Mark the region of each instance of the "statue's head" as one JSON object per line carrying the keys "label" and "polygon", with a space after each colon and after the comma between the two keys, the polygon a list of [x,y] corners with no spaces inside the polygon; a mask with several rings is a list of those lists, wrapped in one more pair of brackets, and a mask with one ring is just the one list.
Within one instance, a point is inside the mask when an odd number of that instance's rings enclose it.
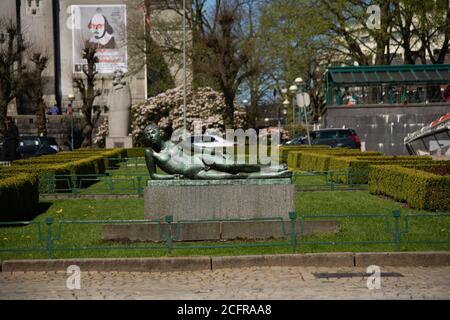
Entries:
{"label": "statue's head", "polygon": [[113,85],[124,84],[126,84],[125,83],[124,79],[123,79],[125,75],[123,71],[121,70],[117,70],[114,72]]}
{"label": "statue's head", "polygon": [[161,140],[161,136],[159,127],[153,124],[150,124],[145,127],[143,135],[145,140],[146,140],[151,144],[158,144]]}

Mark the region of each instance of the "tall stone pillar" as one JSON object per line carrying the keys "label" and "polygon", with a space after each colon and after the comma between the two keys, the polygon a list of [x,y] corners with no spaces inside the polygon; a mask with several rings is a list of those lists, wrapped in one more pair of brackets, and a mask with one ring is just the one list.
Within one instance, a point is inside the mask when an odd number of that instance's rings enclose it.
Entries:
{"label": "tall stone pillar", "polygon": [[132,148],[132,138],[129,134],[130,122],[131,94],[130,88],[123,78],[124,74],[120,71],[116,71],[112,89],[108,99],[109,117],[108,121],[109,125],[109,134],[106,140],[106,148]]}

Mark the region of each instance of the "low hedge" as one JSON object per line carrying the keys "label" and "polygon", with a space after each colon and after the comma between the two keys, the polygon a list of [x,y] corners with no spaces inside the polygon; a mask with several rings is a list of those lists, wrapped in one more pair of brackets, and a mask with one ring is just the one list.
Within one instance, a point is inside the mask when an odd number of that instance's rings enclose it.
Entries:
{"label": "low hedge", "polygon": [[351,156],[370,157],[381,156],[382,154],[380,152],[368,151],[363,152],[358,149],[333,149],[329,150],[323,149],[312,151],[313,150],[304,151],[300,151],[290,152],[288,158],[288,167],[293,170],[314,171],[329,171],[329,160],[333,157],[347,157]]}
{"label": "low hedge", "polygon": [[[371,167],[369,174],[369,193],[388,196],[398,201],[405,201],[410,207],[425,210],[450,210],[450,175],[439,175],[423,171],[413,167],[403,167],[395,165],[378,166],[376,165]],[[419,166],[423,168],[438,167],[439,165],[434,166]],[[449,166],[447,163],[446,167],[448,170]]]}
{"label": "low hedge", "polygon": [[130,149],[126,149],[126,157],[129,158],[144,157],[145,152],[145,148],[128,148]]}
{"label": "low hedge", "polygon": [[283,145],[279,147],[279,152],[280,162],[282,162],[287,163],[288,157],[291,152],[300,151],[307,151],[316,150],[327,149],[331,149],[331,147],[329,146],[320,145],[316,146],[302,145]]}
{"label": "low hedge", "polygon": [[24,160],[19,164],[14,164],[13,166],[0,168],[0,174],[10,174],[33,173],[39,176],[39,190],[44,193],[53,188],[62,189],[69,189],[70,187],[68,181],[56,181],[53,185],[48,185],[49,181],[44,177],[47,175],[76,175],[99,174],[105,173],[107,162],[108,160],[102,156],[90,156],[89,158],[74,160],[67,162],[44,160],[32,162],[34,161],[27,162]]}
{"label": "low hedge", "polygon": [[36,215],[39,202],[39,185],[37,175],[33,174],[20,173],[12,176],[1,175],[0,182],[0,221],[29,221]]}
{"label": "low hedge", "polygon": [[367,184],[370,166],[375,165],[390,165],[394,164],[401,165],[412,165],[416,163],[432,162],[432,157],[426,156],[406,156],[398,157],[380,156],[371,159],[367,157],[331,157],[329,164],[329,170],[335,172],[344,172],[348,174],[344,174],[335,175],[333,178],[334,182],[349,184],[347,183],[360,184]]}

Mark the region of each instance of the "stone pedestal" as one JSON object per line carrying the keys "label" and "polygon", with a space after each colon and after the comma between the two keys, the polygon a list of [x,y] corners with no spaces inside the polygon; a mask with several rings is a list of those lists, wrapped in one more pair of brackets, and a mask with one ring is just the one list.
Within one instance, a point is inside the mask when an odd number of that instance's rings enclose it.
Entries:
{"label": "stone pedestal", "polygon": [[124,137],[107,137],[106,140],[106,148],[132,148],[133,146],[132,136],[126,136]]}
{"label": "stone pedestal", "polygon": [[165,216],[173,216],[174,221],[189,220],[224,219],[243,218],[263,218],[280,217],[289,221],[289,212],[295,211],[295,188],[290,179],[236,179],[234,180],[150,180],[144,192],[145,213],[145,219],[163,221]]}

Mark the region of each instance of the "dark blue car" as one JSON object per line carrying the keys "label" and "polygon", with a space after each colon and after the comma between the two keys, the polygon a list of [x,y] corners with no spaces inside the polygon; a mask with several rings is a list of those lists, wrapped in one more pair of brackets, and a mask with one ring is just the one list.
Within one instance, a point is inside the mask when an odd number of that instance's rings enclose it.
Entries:
{"label": "dark blue car", "polygon": [[[311,131],[310,134],[311,145],[328,145],[334,148],[336,147],[359,148],[361,147],[361,143],[359,138],[356,133],[354,129],[334,128],[324,129]],[[308,144],[307,136],[300,136],[302,137],[297,137],[285,143],[287,145],[291,145]]]}
{"label": "dark blue car", "polygon": [[39,136],[21,136],[19,146],[17,150],[21,157],[24,158],[34,157],[43,155],[54,154],[59,152],[59,147],[57,142],[55,138],[51,137]]}

